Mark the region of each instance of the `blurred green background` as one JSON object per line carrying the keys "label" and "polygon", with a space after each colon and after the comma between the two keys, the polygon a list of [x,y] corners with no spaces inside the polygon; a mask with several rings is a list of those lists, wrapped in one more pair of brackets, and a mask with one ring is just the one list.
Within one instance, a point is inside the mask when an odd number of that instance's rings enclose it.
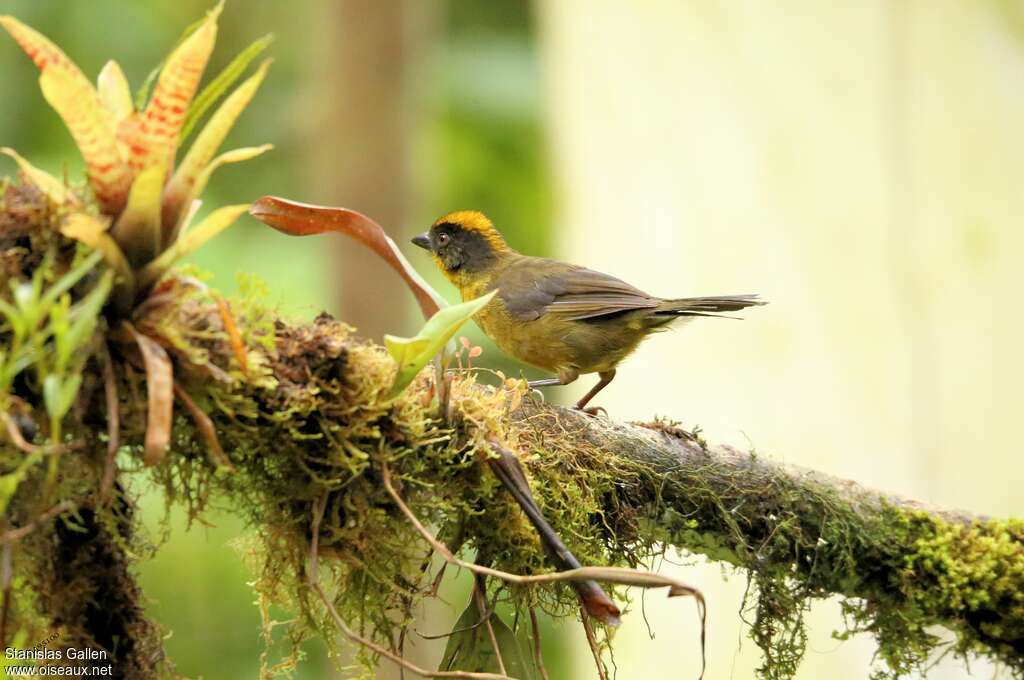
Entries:
{"label": "blurred green background", "polygon": [[[709,437],[917,498],[994,514],[1023,514],[1019,385],[1024,383],[1024,322],[1021,317],[1024,193],[1024,3],[1019,0],[758,3],[583,0],[344,0],[295,3],[233,0],[225,9],[210,74],[267,31],[275,34],[271,75],[232,134],[228,147],[273,142],[275,150],[255,161],[219,170],[205,196],[206,207],[245,201],[267,194],[358,209],[375,217],[403,244],[444,212],[470,208],[486,211],[517,249],[570,259],[617,275],[665,296],[758,292],[772,302],[742,323],[709,321],[653,338],[622,370],[600,401],[620,420],[667,415],[702,426]],[[166,646],[181,675],[208,679],[254,677],[260,664],[259,617],[238,551],[229,544],[246,531],[227,507],[188,530],[173,512],[168,539],[139,569],[153,615],[171,631]],[[237,271],[253,272],[266,282],[280,313],[301,321],[325,308],[371,336],[414,333],[418,319],[410,298],[389,271],[344,238],[292,239],[246,218],[192,258],[223,292],[237,291]],[[192,0],[117,1],[2,0],[0,7],[53,38],[90,75],[115,57],[136,86],[209,3]],[[79,178],[82,166],[64,127],[39,94],[36,70],[10,40],[0,40],[0,141],[51,172]],[[619,679],[697,677],[698,635],[689,606],[638,594],[615,647]],[[704,588],[710,604],[709,678],[748,678],[760,661],[738,617],[745,579],[697,559],[658,566]],[[827,600],[810,611],[811,639],[799,678],[863,678],[873,663],[871,640],[833,641],[839,606]],[[546,624],[545,652],[552,679],[594,676],[578,624]],[[434,634],[449,629],[468,587],[460,580],[423,614],[420,630]],[[155,545],[162,537],[163,500],[151,490],[137,488]],[[314,642],[298,678],[340,677]],[[520,372],[473,329],[487,365]],[[421,664],[437,663],[443,643],[421,641],[413,654]],[[408,255],[450,297],[454,292],[411,246]],[[947,659],[929,677],[961,678],[969,671]],[[547,397],[566,402],[590,386],[587,379]],[[994,668],[972,664],[972,677],[993,677]]]}

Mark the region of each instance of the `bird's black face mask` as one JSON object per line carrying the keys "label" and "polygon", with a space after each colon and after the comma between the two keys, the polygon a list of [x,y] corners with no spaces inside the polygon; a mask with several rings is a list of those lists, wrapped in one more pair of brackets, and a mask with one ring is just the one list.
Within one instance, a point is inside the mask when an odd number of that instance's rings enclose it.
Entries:
{"label": "bird's black face mask", "polygon": [[492,246],[485,236],[475,231],[465,229],[460,225],[449,223],[442,223],[434,226],[430,231],[412,238],[412,243],[433,253],[447,271],[475,271],[485,268],[493,261],[495,254]]}

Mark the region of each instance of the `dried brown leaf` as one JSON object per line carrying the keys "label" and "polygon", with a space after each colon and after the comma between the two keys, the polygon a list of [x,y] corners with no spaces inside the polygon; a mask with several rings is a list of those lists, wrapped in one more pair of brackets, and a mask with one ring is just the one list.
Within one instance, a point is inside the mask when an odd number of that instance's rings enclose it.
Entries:
{"label": "dried brown leaf", "polygon": [[160,462],[166,453],[170,442],[173,414],[174,385],[171,361],[165,349],[153,339],[140,333],[128,322],[123,323],[136,342],[143,359],[146,373],[147,389],[147,426],[145,440],[144,462],[148,466],[152,466]]}

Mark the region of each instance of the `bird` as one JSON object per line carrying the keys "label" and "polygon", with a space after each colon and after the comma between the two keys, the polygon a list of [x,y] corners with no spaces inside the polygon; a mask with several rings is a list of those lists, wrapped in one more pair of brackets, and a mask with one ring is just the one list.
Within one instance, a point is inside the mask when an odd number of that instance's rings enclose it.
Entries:
{"label": "bird", "polygon": [[610,275],[566,262],[523,254],[511,248],[492,222],[481,211],[465,210],[446,214],[433,223],[429,230],[410,239],[414,245],[429,251],[438,269],[458,290],[464,302],[498,290],[490,302],[474,315],[474,320],[499,349],[524,363],[558,376],[529,382],[530,388],[573,383],[580,375],[598,373],[598,383],[577,402],[574,408],[596,416],[603,408],[588,408],[589,402],[615,378],[618,365],[650,334],[667,329],[673,322],[699,317],[714,317],[767,303],[754,294],[660,299]]}

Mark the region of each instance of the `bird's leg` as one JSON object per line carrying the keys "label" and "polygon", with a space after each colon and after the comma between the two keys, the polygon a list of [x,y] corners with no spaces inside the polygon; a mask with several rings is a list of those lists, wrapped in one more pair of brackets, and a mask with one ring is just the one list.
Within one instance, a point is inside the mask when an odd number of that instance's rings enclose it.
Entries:
{"label": "bird's leg", "polygon": [[592,389],[577,402],[575,408],[584,412],[590,415],[596,415],[603,411],[607,416],[607,411],[601,407],[596,407],[586,408],[587,403],[611,382],[614,378],[616,374],[616,370],[612,369],[608,371],[599,372],[599,381]]}

